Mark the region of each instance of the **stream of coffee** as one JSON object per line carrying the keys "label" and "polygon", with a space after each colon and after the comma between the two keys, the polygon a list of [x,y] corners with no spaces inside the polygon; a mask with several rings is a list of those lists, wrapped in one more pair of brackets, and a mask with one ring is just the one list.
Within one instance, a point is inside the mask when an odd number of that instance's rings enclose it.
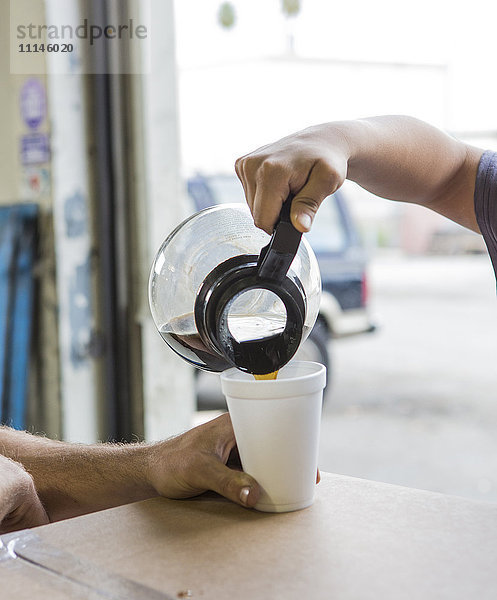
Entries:
{"label": "stream of coffee", "polygon": [[277,377],[279,371],[275,371],[270,373],[264,374],[255,374],[253,375],[256,380],[275,380]]}

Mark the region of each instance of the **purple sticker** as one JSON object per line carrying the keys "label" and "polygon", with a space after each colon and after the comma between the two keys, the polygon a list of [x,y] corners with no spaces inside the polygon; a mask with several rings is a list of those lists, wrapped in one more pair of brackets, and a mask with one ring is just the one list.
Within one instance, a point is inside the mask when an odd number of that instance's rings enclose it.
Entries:
{"label": "purple sticker", "polygon": [[20,109],[23,120],[30,129],[37,129],[44,119],[46,114],[46,99],[45,88],[39,79],[32,78],[27,80],[21,89],[20,96]]}
{"label": "purple sticker", "polygon": [[23,135],[20,140],[21,144],[20,143],[21,164],[26,165],[39,164],[49,162],[50,158],[50,147],[48,135],[43,133],[33,133],[31,134]]}

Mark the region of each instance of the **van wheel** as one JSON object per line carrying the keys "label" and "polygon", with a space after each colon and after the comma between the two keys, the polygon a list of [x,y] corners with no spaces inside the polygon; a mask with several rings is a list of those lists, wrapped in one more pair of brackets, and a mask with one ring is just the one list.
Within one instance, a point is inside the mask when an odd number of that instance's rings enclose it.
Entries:
{"label": "van wheel", "polygon": [[326,368],[326,380],[327,386],[331,378],[331,360],[328,348],[331,337],[328,328],[323,320],[318,319],[311,332],[295,356],[296,360],[314,361],[323,364]]}

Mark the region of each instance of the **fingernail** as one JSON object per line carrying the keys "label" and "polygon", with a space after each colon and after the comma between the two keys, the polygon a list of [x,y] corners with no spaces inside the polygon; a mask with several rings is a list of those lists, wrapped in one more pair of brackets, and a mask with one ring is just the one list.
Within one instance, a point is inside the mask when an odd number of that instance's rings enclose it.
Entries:
{"label": "fingernail", "polygon": [[243,488],[242,488],[239,495],[240,499],[241,502],[246,505],[248,500],[248,497],[250,493],[250,489],[249,487],[245,487]]}
{"label": "fingernail", "polygon": [[297,216],[297,220],[304,230],[305,229],[306,231],[310,230],[312,224],[312,220],[310,216],[306,213],[299,213]]}

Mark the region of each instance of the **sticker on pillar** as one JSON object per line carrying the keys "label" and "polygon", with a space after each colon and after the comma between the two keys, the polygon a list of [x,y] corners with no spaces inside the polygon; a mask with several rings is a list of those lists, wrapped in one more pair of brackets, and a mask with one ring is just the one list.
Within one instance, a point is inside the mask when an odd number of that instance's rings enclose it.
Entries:
{"label": "sticker on pillar", "polygon": [[67,198],[64,203],[64,217],[66,228],[66,237],[73,238],[82,236],[88,233],[88,209],[86,200],[84,196],[80,191],[77,191]]}
{"label": "sticker on pillar", "polygon": [[20,110],[23,121],[31,130],[36,130],[44,120],[46,115],[46,95],[44,86],[39,79],[33,78],[27,80],[20,90]]}
{"label": "sticker on pillar", "polygon": [[35,200],[50,194],[50,173],[48,168],[37,166],[29,166],[23,168],[21,174],[21,197],[27,200]]}
{"label": "sticker on pillar", "polygon": [[48,134],[42,133],[32,133],[21,136],[20,143],[21,164],[25,165],[40,164],[49,162],[50,156],[50,147]]}
{"label": "sticker on pillar", "polygon": [[91,286],[90,278],[91,276],[91,269],[90,258],[89,255],[82,264],[75,266],[69,280],[69,315],[71,335],[71,362],[74,368],[78,368],[90,358],[90,351],[92,328],[92,309],[90,292]]}

